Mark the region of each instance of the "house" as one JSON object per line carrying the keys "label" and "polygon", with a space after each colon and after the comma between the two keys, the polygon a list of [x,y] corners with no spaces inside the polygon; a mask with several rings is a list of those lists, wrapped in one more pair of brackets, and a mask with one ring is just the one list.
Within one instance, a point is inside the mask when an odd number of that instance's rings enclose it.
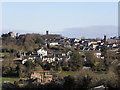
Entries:
{"label": "house", "polygon": [[67,44],[68,45],[64,45],[65,48],[71,48],[71,45]]}
{"label": "house", "polygon": [[8,35],[13,38],[15,37],[15,36],[13,32],[9,32]]}
{"label": "house", "polygon": [[115,48],[119,46],[117,44],[113,44],[112,47]]}
{"label": "house", "polygon": [[55,61],[55,57],[51,55],[46,55],[48,56],[44,56],[42,60],[42,62],[46,62],[51,63]]}
{"label": "house", "polygon": [[89,41],[87,39],[86,41],[82,41],[81,43],[82,45],[87,47],[88,45],[89,47]]}
{"label": "house", "polygon": [[50,71],[34,71],[31,75],[30,79],[31,78],[32,79],[36,79],[38,83],[43,83],[41,84],[47,83],[51,81],[52,81],[53,77],[54,76],[50,74]]}
{"label": "house", "polygon": [[118,43],[117,42],[117,40],[115,39],[107,39],[108,44]]}
{"label": "house", "polygon": [[47,56],[47,51],[43,49],[43,47],[37,51],[37,54],[41,56]]}
{"label": "house", "polygon": [[24,59],[23,61],[22,59],[22,64],[25,64],[28,60],[29,59]]}
{"label": "house", "polygon": [[92,68],[88,66],[83,66],[83,69],[86,70],[90,70]]}
{"label": "house", "polygon": [[96,57],[97,58],[101,58],[101,52],[95,52],[94,54]]}
{"label": "house", "polygon": [[98,45],[97,44],[93,44],[92,46],[94,50],[95,50]]}
{"label": "house", "polygon": [[99,85],[101,86],[97,86],[90,90],[106,90],[106,87],[103,85]]}
{"label": "house", "polygon": [[48,44],[51,46],[58,46],[60,44],[57,42],[52,42]]}
{"label": "house", "polygon": [[9,37],[14,38],[15,37],[14,32],[10,32],[7,34],[3,34],[0,36],[4,38],[5,37]]}
{"label": "house", "polygon": [[80,39],[75,38],[74,41],[74,42],[78,42],[76,43],[80,42]]}
{"label": "house", "polygon": [[62,56],[62,52],[56,52],[54,53],[53,53],[55,57]]}

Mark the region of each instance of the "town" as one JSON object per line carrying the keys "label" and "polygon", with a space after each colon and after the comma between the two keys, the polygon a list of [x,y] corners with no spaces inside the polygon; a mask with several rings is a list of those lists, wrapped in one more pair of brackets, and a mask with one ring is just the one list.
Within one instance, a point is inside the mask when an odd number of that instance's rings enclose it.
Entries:
{"label": "town", "polygon": [[[58,34],[52,34],[48,32],[47,30],[45,34],[37,34],[33,33],[25,34],[18,34],[17,32],[15,36],[14,32],[10,32],[6,34],[2,34],[1,37],[2,42],[1,57],[1,62],[3,63],[2,68],[2,76],[4,77],[8,77],[12,76],[21,78],[18,80],[17,84],[17,88],[20,87],[30,87],[26,85],[29,85],[31,82],[31,86],[33,89],[32,85],[35,84],[40,84],[44,85],[48,83],[52,83],[53,82],[61,85],[65,82],[68,83],[66,82],[68,81],[63,81],[68,79],[72,80],[72,74],[73,72],[73,76],[77,75],[81,72],[85,73],[83,74],[94,72],[95,73],[102,73],[102,75],[109,76],[109,72],[114,66],[115,68],[120,67],[120,37],[109,37],[109,38],[105,35],[101,38],[88,39],[86,38],[67,38],[62,36]],[[81,84],[82,89],[86,89],[91,88],[95,90],[97,90],[95,86],[97,86],[96,83],[93,86],[89,87],[83,85],[83,87]],[[89,74],[87,74],[88,76],[87,77],[83,75],[83,79],[84,78],[90,82],[90,78]],[[3,80],[3,87],[8,82]],[[108,86],[105,87],[105,84],[102,88],[108,88]],[[115,85],[116,85],[120,82],[117,83],[116,81]],[[110,88],[116,88],[114,86]],[[16,81],[13,83],[16,84]],[[64,87],[67,88],[67,85]],[[80,85],[76,86],[78,88],[79,86]],[[22,86],[19,85],[22,84]],[[61,87],[62,88],[65,86]],[[69,89],[72,90],[74,89]]]}

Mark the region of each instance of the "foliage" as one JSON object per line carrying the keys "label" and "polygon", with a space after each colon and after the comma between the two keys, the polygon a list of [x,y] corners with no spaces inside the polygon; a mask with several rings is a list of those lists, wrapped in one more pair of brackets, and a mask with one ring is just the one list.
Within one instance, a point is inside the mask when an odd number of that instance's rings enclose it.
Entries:
{"label": "foliage", "polygon": [[69,76],[64,77],[64,82],[63,86],[65,90],[73,90],[75,86],[75,81],[74,77],[73,77],[69,75]]}
{"label": "foliage", "polygon": [[81,66],[82,68],[83,62],[81,55],[78,53],[80,52],[74,51],[73,52],[68,64],[69,68],[69,70],[75,71],[80,69]]}
{"label": "foliage", "polygon": [[34,68],[35,67],[35,63],[31,60],[27,60],[29,61],[25,61],[27,62],[24,64],[27,68],[29,70]]}
{"label": "foliage", "polygon": [[104,57],[104,65],[106,69],[107,67],[107,59],[106,61],[107,57],[107,50],[108,50],[106,45],[103,45],[101,48],[101,56]]}
{"label": "foliage", "polygon": [[103,45],[101,48],[102,55],[100,56],[106,56],[107,52],[107,46]]}
{"label": "foliage", "polygon": [[36,65],[35,64],[32,60],[29,60],[25,62],[27,63],[23,64],[26,66],[27,70],[27,75],[29,78],[32,72],[35,68]]}
{"label": "foliage", "polygon": [[43,70],[40,64],[35,63],[30,60],[28,61],[23,65],[21,64],[17,65],[16,69],[17,73],[20,78],[29,77],[30,77],[31,73],[31,72],[35,70],[35,71],[39,70]]}
{"label": "foliage", "polygon": [[17,38],[12,38],[8,37],[2,38],[2,41],[3,49],[8,49],[8,50],[12,49],[18,51],[22,51],[20,50],[25,51],[33,51],[34,49],[38,49],[38,48],[42,46],[40,45],[44,45],[44,41],[43,37],[39,34],[24,34],[22,35],[21,35]]}
{"label": "foliage", "polygon": [[81,88],[81,87],[85,89],[91,88],[89,87],[92,85],[92,81],[94,74],[92,71],[86,70],[80,70],[78,74],[76,76],[76,80],[77,88]]}
{"label": "foliage", "polygon": [[95,56],[93,51],[89,51],[85,52],[86,59],[90,62],[90,66],[93,67],[94,67],[95,63],[97,60],[97,58]]}
{"label": "foliage", "polygon": [[[22,87],[21,86],[22,90],[23,88],[32,89],[34,88],[35,89],[47,90],[51,89],[49,90],[53,89],[64,90],[62,89],[69,90],[87,90],[92,89],[97,86],[103,85],[106,89],[107,86],[108,90],[112,90],[114,89],[118,90],[120,89],[119,85],[119,81],[118,76],[117,78],[115,72],[111,71],[111,70],[105,74],[106,73],[101,74],[97,74],[89,70],[83,70],[81,69],[77,75],[71,76],[70,75],[66,76],[65,77],[54,81],[54,80],[49,83],[44,84],[40,84],[36,83],[26,84]],[[19,88],[21,87],[17,87]]]}
{"label": "foliage", "polygon": [[16,63],[15,65],[13,59],[14,55],[12,54],[11,53],[8,57],[3,60],[2,65],[2,75],[5,76],[16,76],[16,69],[15,71],[16,67]]}
{"label": "foliage", "polygon": [[51,64],[47,62],[46,62],[43,67],[45,71],[46,70],[50,70],[51,68]]}
{"label": "foliage", "polygon": [[60,65],[58,68],[58,71],[62,71],[62,67]]}
{"label": "foliage", "polygon": [[24,65],[20,64],[21,65],[17,65],[16,70],[19,77],[22,78],[27,77],[26,71],[27,72],[28,72],[26,67]]}

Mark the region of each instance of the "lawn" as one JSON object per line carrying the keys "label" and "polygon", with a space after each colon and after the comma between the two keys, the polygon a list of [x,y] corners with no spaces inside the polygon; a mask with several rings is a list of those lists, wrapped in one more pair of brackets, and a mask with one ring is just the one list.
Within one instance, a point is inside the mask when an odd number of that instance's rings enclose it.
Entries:
{"label": "lawn", "polygon": [[9,55],[9,53],[0,53],[0,57],[3,57]]}
{"label": "lawn", "polygon": [[77,71],[63,71],[58,74],[58,75],[62,76],[66,76],[70,75],[73,76],[77,74],[79,72]]}
{"label": "lawn", "polygon": [[109,72],[103,71],[96,71],[98,72],[93,72],[97,75],[107,74]]}
{"label": "lawn", "polygon": [[[57,74],[61,76],[66,76],[70,75],[73,76],[77,75],[80,71],[62,71],[59,73]],[[106,72],[93,72],[97,75],[102,75],[106,74]]]}
{"label": "lawn", "polygon": [[[20,78],[12,77],[2,77],[2,82],[7,81],[12,82],[10,83],[14,83],[14,81],[18,81],[19,79]],[[1,79],[1,78],[0,77],[0,79]]]}

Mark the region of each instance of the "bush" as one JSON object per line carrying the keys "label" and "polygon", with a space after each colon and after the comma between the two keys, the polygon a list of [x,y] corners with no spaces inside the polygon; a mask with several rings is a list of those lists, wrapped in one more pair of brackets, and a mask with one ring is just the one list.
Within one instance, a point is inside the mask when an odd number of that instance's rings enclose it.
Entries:
{"label": "bush", "polygon": [[92,81],[94,74],[92,71],[86,70],[81,70],[76,76],[76,88],[81,89],[79,88],[86,89],[87,89],[91,87],[92,85]]}

